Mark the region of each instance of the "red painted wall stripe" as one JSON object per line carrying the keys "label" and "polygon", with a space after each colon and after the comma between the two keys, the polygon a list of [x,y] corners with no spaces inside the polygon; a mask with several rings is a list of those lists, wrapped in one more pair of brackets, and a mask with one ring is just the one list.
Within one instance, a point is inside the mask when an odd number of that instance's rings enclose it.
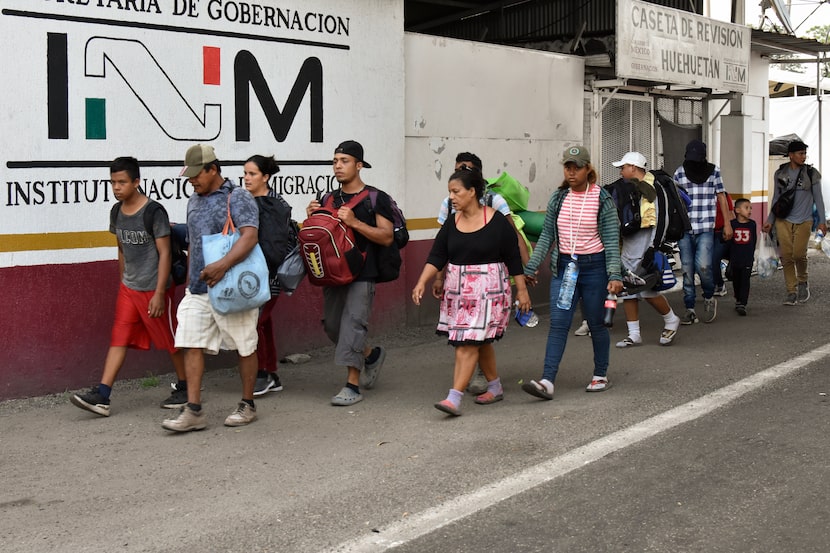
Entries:
{"label": "red painted wall stripe", "polygon": [[220,53],[221,49],[217,47],[203,46],[203,76],[204,84],[209,85],[220,85],[221,70]]}

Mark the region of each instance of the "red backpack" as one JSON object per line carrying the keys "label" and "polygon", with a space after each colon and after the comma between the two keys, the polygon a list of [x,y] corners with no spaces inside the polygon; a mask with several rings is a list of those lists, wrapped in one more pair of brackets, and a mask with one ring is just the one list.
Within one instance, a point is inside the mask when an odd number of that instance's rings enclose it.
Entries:
{"label": "red backpack", "polygon": [[[303,261],[306,267],[309,280],[312,284],[319,286],[340,286],[352,283],[362,270],[367,254],[357,246],[353,230],[345,225],[336,216],[338,209],[334,207],[334,194],[328,194],[323,205],[312,213],[303,223],[298,235]],[[365,189],[344,205],[352,209],[369,196],[369,191]]]}

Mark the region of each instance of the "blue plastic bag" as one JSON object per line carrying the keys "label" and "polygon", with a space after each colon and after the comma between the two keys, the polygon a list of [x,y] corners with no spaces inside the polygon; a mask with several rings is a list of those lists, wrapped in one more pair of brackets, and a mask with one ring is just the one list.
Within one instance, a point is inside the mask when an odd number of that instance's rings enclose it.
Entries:
{"label": "blue plastic bag", "polygon": [[[244,311],[260,307],[270,299],[269,274],[267,263],[260,247],[257,243],[247,258],[230,268],[216,285],[208,288],[209,299],[213,308],[217,313],[226,314]],[[228,217],[222,233],[202,236],[203,254],[206,266],[224,257],[241,236],[235,228],[230,215],[230,198],[229,196]]]}

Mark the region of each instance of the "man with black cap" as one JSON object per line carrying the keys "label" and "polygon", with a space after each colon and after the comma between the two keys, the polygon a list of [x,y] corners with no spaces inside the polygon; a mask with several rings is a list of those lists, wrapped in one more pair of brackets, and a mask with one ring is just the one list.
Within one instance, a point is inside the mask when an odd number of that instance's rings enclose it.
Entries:
{"label": "man with black cap", "polygon": [[[162,426],[169,431],[184,432],[206,428],[206,417],[201,405],[200,391],[204,369],[204,353],[217,354],[220,349],[237,350],[239,371],[242,382],[242,398],[237,407],[225,420],[225,426],[242,426],[254,421],[257,417],[253,396],[258,364],[256,355],[259,308],[234,313],[220,314],[214,310],[208,297],[208,286],[215,286],[223,277],[229,268],[246,259],[258,241],[259,212],[255,200],[246,189],[234,185],[222,176],[220,165],[212,146],[198,143],[187,150],[182,175],[188,178],[194,190],[187,205],[187,222],[189,242],[189,275],[185,295],[179,306],[175,346],[185,351],[185,370],[187,381],[187,403],[176,417],[163,421]],[[221,233],[229,213],[241,236],[221,260],[205,265],[201,236]]]}
{"label": "man with black cap", "polygon": [[[347,382],[338,394],[330,399],[333,406],[349,406],[363,400],[360,385],[369,390],[374,386],[386,355],[384,348],[367,346],[368,323],[375,293],[375,282],[378,275],[377,262],[379,247],[392,245],[393,237],[393,214],[390,197],[382,190],[377,191],[376,200],[367,199],[351,209],[346,204],[367,186],[362,180],[360,174],[361,169],[372,167],[364,158],[364,151],[361,144],[353,140],[340,143],[335,150],[333,160],[334,175],[341,187],[331,193],[338,218],[354,231],[358,247],[367,253],[363,268],[355,280],[347,285],[323,288],[324,304],[323,323],[326,334],[336,344],[335,363],[347,367]],[[312,200],[306,209],[309,216],[322,205],[318,200]]]}
{"label": "man with black cap", "polygon": [[714,233],[717,209],[721,211],[724,221],[723,238],[728,241],[732,236],[731,219],[725,195],[725,191],[719,167],[706,161],[706,145],[702,141],[695,139],[686,144],[685,161],[675,172],[673,177],[676,183],[685,189],[691,199],[691,205],[688,211],[692,229],[680,239],[679,244],[683,274],[685,314],[681,318],[681,324],[688,325],[699,322],[695,309],[696,293],[694,275],[699,276],[704,299],[704,313],[702,319],[704,323],[711,323],[717,316],[717,301],[714,297],[713,257]]}
{"label": "man with black cap", "polygon": [[764,232],[769,233],[774,223],[778,241],[787,290],[783,304],[790,306],[806,302],[810,297],[807,266],[807,247],[812,229],[812,211],[815,203],[819,217],[818,229],[826,234],[827,230],[821,184],[821,175],[814,167],[805,163],[807,155],[807,145],[801,141],[793,141],[788,146],[789,162],[779,166],[774,175],[775,188],[770,206],[774,206],[784,192],[794,190],[794,194],[792,206],[788,214],[776,217],[771,209],[763,228]]}

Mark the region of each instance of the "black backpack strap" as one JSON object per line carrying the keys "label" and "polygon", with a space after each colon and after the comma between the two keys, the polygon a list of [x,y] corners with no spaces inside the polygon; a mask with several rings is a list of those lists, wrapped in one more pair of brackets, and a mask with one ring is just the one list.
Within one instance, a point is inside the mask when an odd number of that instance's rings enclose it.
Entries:
{"label": "black backpack strap", "polygon": [[150,199],[144,211],[143,218],[145,229],[152,239],[155,240],[155,236],[153,230],[153,223],[156,213],[159,211],[167,213],[164,207],[160,203]]}
{"label": "black backpack strap", "polygon": [[117,202],[111,207],[110,218],[110,226],[114,228],[116,223],[116,218],[121,206],[121,202]]}

